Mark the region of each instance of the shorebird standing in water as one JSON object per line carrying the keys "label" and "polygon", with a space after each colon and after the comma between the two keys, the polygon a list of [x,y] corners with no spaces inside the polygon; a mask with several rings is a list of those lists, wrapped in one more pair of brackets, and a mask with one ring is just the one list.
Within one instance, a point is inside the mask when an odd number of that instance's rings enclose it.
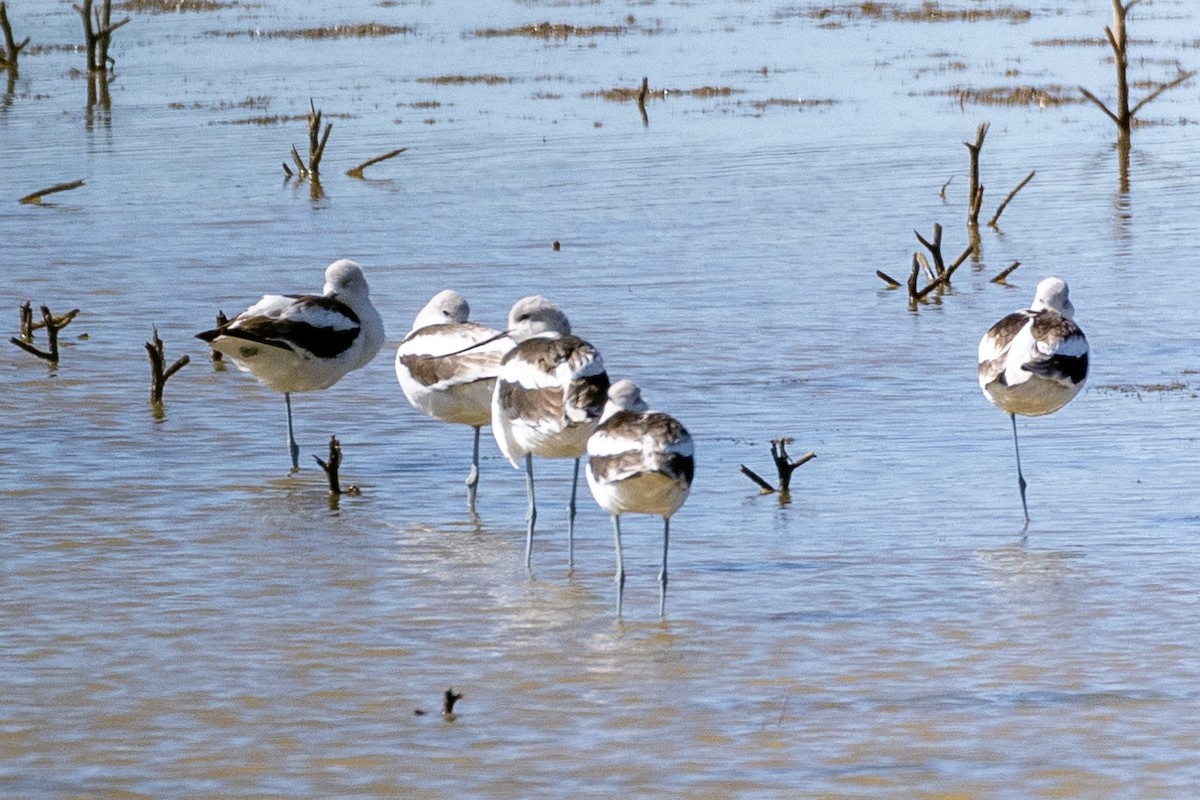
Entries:
{"label": "shorebird standing in water", "polygon": [[1074,308],[1069,298],[1067,284],[1057,277],[1043,279],[1038,285],[1030,308],[1007,315],[989,329],[980,342],[978,352],[978,381],[986,398],[1011,416],[1020,492],[1025,522],[1029,522],[1026,494],[1026,482],[1021,471],[1016,421],[1016,415],[1037,416],[1049,414],[1063,407],[1079,392],[1086,379],[1089,360],[1089,347],[1083,332],[1073,320]]}
{"label": "shorebird standing in water", "polygon": [[516,345],[514,341],[498,331],[469,321],[469,306],[465,298],[450,289],[434,296],[415,318],[412,330],[399,346],[394,364],[402,391],[412,406],[424,414],[440,421],[469,425],[475,430],[472,466],[466,481],[469,511],[474,514],[479,471],[480,428],[490,423],[492,396],[502,357]]}
{"label": "shorebird standing in water", "polygon": [[621,614],[625,577],[621,539],[620,518],[623,513],[653,514],[663,517],[662,564],[658,580],[660,587],[659,616],[664,616],[667,581],[667,561],[670,519],[688,497],[694,473],[694,446],[691,436],[679,422],[667,414],[649,410],[637,386],[627,379],[612,384],[601,423],[588,442],[587,480],[596,502],[612,516],[616,557],[617,613]]}
{"label": "shorebird standing in water", "polygon": [[492,400],[492,430],[501,451],[515,467],[525,458],[528,503],[525,566],[530,573],[533,533],[537,518],[532,457],[574,459],[574,472],[568,512],[568,563],[573,568],[573,533],[580,457],[585,453],[587,441],[596,428],[604,408],[609,382],[600,354],[591,344],[572,334],[567,316],[543,296],[528,296],[518,301],[510,311],[507,333],[518,344],[503,357]]}
{"label": "shorebird standing in water", "polygon": [[378,352],[384,341],[383,321],[370,301],[368,286],[360,265],[343,258],[334,262],[325,270],[325,284],[321,295],[266,295],[248,309],[217,328],[196,334],[215,350],[229,356],[240,369],[250,372],[263,384],[284,394],[287,410],[288,444],[293,470],[299,469],[299,448],[294,436],[290,396],[293,392],[321,390],[331,387],[348,372],[365,366]]}

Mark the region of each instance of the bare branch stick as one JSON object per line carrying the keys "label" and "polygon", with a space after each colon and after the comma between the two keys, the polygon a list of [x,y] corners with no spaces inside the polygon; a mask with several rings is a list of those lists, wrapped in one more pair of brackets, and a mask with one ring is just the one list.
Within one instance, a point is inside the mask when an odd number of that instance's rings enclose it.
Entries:
{"label": "bare branch stick", "polygon": [[[929,250],[933,258],[936,271],[938,275],[942,274],[945,270],[945,266],[941,251],[942,233],[942,226],[936,222],[934,225],[933,240],[929,241],[922,237],[920,233],[914,230],[914,233],[921,244]],[[931,280],[934,276],[930,274]],[[926,270],[928,274],[927,266]]]}
{"label": "bare branch stick", "polygon": [[51,353],[42,351],[33,345],[23,341],[16,337],[10,337],[10,342],[31,354],[53,363],[57,363],[57,356]]}
{"label": "bare branch stick", "polygon": [[876,270],[875,274],[888,284],[891,289],[899,288],[901,284],[893,278],[880,270]]}
{"label": "bare branch stick", "polygon": [[1150,94],[1135,105],[1131,110],[1131,115],[1136,115],[1139,110],[1145,105],[1156,98],[1164,92],[1186,81],[1195,75],[1194,71],[1192,72],[1181,72],[1174,80],[1160,85]]}
{"label": "bare branch stick", "polygon": [[363,178],[363,171],[368,167],[381,162],[392,158],[406,151],[407,148],[398,148],[382,155],[367,160],[347,171],[348,176],[356,178]]}
{"label": "bare branch stick", "polygon": [[0,69],[11,69],[14,75],[17,71],[19,52],[30,42],[30,37],[26,37],[23,42],[17,44],[7,15],[6,2],[0,2],[0,29],[3,33],[5,42],[5,50],[0,55]]}
{"label": "bare branch stick", "polygon": [[1120,121],[1116,115],[1096,96],[1084,87],[1080,86],[1079,91],[1089,100],[1095,104],[1115,123],[1120,125]]}
{"label": "bare branch stick", "polygon": [[974,225],[978,225],[978,218],[982,203],[984,190],[979,177],[979,169],[980,155],[984,141],[990,125],[986,123],[980,123],[977,129],[975,144],[964,142],[969,151],[970,157],[968,201],[968,223]]}
{"label": "bare branch stick", "polygon": [[341,495],[342,491],[338,476],[338,472],[342,458],[340,443],[334,435],[330,437],[328,463],[315,455],[313,457],[325,472],[329,482],[330,491],[331,495]]}
{"label": "bare branch stick", "polygon": [[23,204],[40,204],[41,198],[50,194],[76,189],[84,185],[85,181],[81,179],[75,181],[57,184],[22,197],[19,202]]}
{"label": "bare branch stick", "polygon": [[750,469],[744,465],[740,465],[740,471],[744,474],[760,487],[762,494],[769,494],[775,492],[775,488],[770,484]]}
{"label": "bare branch stick", "polygon": [[789,493],[790,482],[793,472],[800,466],[816,457],[815,452],[809,451],[793,462],[786,451],[786,445],[794,440],[787,438],[780,439],[772,440],[771,447],[772,456],[778,471],[780,483],[780,492],[785,495]]}
{"label": "bare branch stick", "polygon": [[649,89],[648,84],[648,78],[644,77],[640,88],[637,100],[638,107],[644,126],[648,128],[649,124],[648,115],[645,104]]}
{"label": "bare branch stick", "polygon": [[1020,262],[1016,261],[1011,265],[993,278],[992,278],[990,282],[1000,284],[1005,282],[1007,277],[1020,266]]}
{"label": "bare branch stick", "polygon": [[1036,171],[1031,171],[1005,198],[996,211],[994,215],[988,222],[989,227],[995,228],[996,224],[1004,210],[1017,193],[1029,183],[1033,178]]}
{"label": "bare branch stick", "polygon": [[173,363],[171,367],[164,369],[165,359],[163,343],[159,337],[156,326],[152,326],[152,342],[145,343],[145,347],[151,367],[151,402],[156,405],[161,405],[164,387],[167,380],[190,361],[190,357],[186,354]]}
{"label": "bare branch stick", "polygon": [[[976,251],[976,244],[972,243],[967,246],[964,250],[948,267],[947,272],[951,274],[969,257]],[[947,275],[947,280],[950,278]]]}

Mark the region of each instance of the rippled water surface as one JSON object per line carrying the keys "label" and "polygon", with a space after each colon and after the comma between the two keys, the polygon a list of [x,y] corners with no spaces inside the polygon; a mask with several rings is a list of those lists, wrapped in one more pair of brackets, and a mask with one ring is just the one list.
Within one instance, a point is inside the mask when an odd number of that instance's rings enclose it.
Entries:
{"label": "rippled water surface", "polygon": [[[15,335],[20,302],[79,310],[55,369],[6,343],[0,354],[0,789],[2,797],[327,797],[1188,796],[1200,782],[1200,502],[1196,426],[1198,91],[1195,79],[1145,106],[1123,179],[1111,123],[1074,88],[1113,96],[1102,36],[1109,4],[1068,0],[1014,7],[973,1],[944,8],[1030,10],[988,21],[912,21],[841,5],[824,15],[810,3],[256,2],[163,13],[138,10],[114,36],[111,105],[88,108],[79,15],[67,1],[8,4],[16,35],[34,39],[0,104],[0,308]],[[514,299],[536,291],[554,299],[602,353],[611,375],[635,378],[653,404],[681,418],[698,442],[694,493],[673,521],[667,617],[656,617],[660,523],[628,519],[625,619],[615,618],[610,522],[583,492],[572,574],[563,534],[570,465],[541,462],[533,580],[522,569],[524,481],[486,440],[476,520],[464,508],[471,432],[426,420],[405,404],[392,370],[393,351],[426,298],[449,286],[468,296],[477,320],[499,326]],[[215,370],[195,333],[267,292],[319,291],[323,267],[340,256],[362,262],[389,333],[384,353],[328,391],[293,398],[304,469],[288,474],[283,400],[237,370]],[[979,394],[973,365],[979,335],[1001,315],[1028,304],[1038,278],[1064,276],[1094,353],[1088,387],[1062,412],[1020,423],[1032,523],[1022,532],[1008,420]],[[967,148],[980,122],[991,123],[982,155],[985,219],[1027,173],[1037,170],[940,301],[911,309],[874,271],[906,278],[917,240],[941,223],[948,257],[966,247]],[[1158,0],[1133,12],[1134,80],[1165,80],[1200,63],[1193,3]],[[305,151],[309,100],[332,122],[320,196],[282,175],[292,144]],[[791,503],[758,494],[739,464],[773,478],[769,440],[784,436],[818,456],[795,473]],[[190,354],[155,413],[144,348],[155,325],[171,359]],[[343,481],[363,490],[332,503],[316,464],[332,434],[344,445]],[[979,105],[961,91],[1023,86],[1068,99],[1066,104]],[[538,22],[615,27],[557,38],[476,35]],[[281,33],[372,22],[408,30],[379,37],[312,38]],[[648,76],[647,113],[601,93],[637,87]],[[19,196],[82,177],[84,187],[21,206]],[[351,179],[347,168],[399,146],[406,152]],[[438,713],[448,686],[463,694],[452,721]],[[1018,260],[1006,286],[989,279]]]}

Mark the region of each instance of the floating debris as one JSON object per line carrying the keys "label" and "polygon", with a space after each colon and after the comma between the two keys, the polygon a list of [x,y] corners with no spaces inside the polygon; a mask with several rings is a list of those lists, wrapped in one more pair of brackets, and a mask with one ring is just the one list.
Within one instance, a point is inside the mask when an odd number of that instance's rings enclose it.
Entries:
{"label": "floating debris", "polygon": [[621,26],[579,26],[561,23],[542,22],[502,29],[488,28],[474,31],[471,35],[482,38],[497,37],[523,37],[549,39],[566,39],[572,37],[618,36],[626,33],[628,29]]}
{"label": "floating debris", "polygon": [[435,85],[461,85],[476,84],[493,85],[514,83],[516,79],[492,74],[493,75],[454,75],[423,77],[415,79],[417,83],[425,83]]}
{"label": "floating debris", "polygon": [[333,40],[351,38],[374,38],[409,34],[414,32],[410,26],[392,26],[375,23],[364,23],[326,26],[315,28],[289,29],[274,31],[208,31],[205,35],[232,38],[243,36],[267,39],[288,39]]}
{"label": "floating debris", "polygon": [[802,13],[811,18],[819,20],[827,20],[831,18],[843,18],[848,21],[867,20],[885,20],[907,22],[969,22],[999,20],[1013,22],[1025,22],[1032,18],[1032,11],[1010,6],[993,8],[948,9],[931,0],[927,0],[916,8],[907,8],[895,3],[873,2],[869,1],[850,4],[811,7]]}

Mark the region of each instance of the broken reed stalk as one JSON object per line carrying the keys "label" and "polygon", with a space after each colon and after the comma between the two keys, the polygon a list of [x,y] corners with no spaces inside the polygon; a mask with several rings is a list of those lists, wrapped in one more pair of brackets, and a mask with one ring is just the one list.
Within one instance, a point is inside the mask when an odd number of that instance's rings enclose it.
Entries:
{"label": "broken reed stalk", "polygon": [[1016,261],[1011,265],[996,276],[992,278],[990,282],[999,284],[1005,282],[1007,277],[1020,266],[1020,262]]}
{"label": "broken reed stalk", "polygon": [[368,167],[381,162],[392,158],[406,151],[407,148],[398,148],[382,155],[367,160],[347,171],[347,175],[354,178],[364,178],[363,171]]}
{"label": "broken reed stalk", "polygon": [[18,57],[20,52],[30,41],[30,37],[26,37],[20,44],[16,43],[10,22],[7,15],[6,3],[0,0],[0,29],[3,33],[5,46],[4,50],[0,55],[0,69],[8,70],[15,75],[18,71]]}
{"label": "broken reed stalk", "polygon": [[638,107],[644,126],[648,128],[649,122],[648,115],[645,104],[649,89],[648,84],[648,78],[644,77],[638,94],[637,101]]}
{"label": "broken reed stalk", "polygon": [[165,363],[164,346],[158,335],[156,326],[152,326],[152,342],[145,343],[145,347],[151,367],[151,402],[155,405],[162,405],[163,389],[167,380],[184,366],[190,362],[190,357],[185,354],[177,360],[168,368],[164,368]]}
{"label": "broken reed stalk", "polygon": [[898,281],[882,271],[877,269],[875,274],[887,283],[889,289],[895,289],[900,287],[901,285]]}
{"label": "broken reed stalk", "polygon": [[85,185],[85,181],[81,179],[74,181],[57,184],[30,194],[20,198],[19,202],[23,204],[40,204],[42,198],[48,195],[60,192],[72,190]]}
{"label": "broken reed stalk", "polygon": [[968,197],[968,226],[977,227],[984,194],[984,188],[980,182],[979,171],[980,154],[990,123],[980,123],[977,130],[975,143],[963,142],[970,152],[969,184]]}
{"label": "broken reed stalk", "polygon": [[315,460],[325,472],[328,480],[331,495],[342,495],[339,479],[338,472],[342,459],[342,454],[340,444],[335,435],[330,437],[328,462],[314,455]]}
{"label": "broken reed stalk", "polygon": [[[58,335],[59,331],[72,321],[79,312],[78,308],[57,317],[52,314],[47,306],[43,305],[40,309],[43,318],[41,323],[32,323],[32,316],[30,311],[28,330],[25,329],[25,306],[22,307],[22,336],[27,336],[27,341],[17,337],[11,337],[9,341],[29,353],[57,365],[59,358]],[[45,327],[47,334],[48,350],[43,351],[32,344],[32,331],[39,327]]]}
{"label": "broken reed stalk", "polygon": [[1112,110],[1094,94],[1083,87],[1078,87],[1084,97],[1094,103],[1116,124],[1120,137],[1127,140],[1131,133],[1134,119],[1140,109],[1167,90],[1181,84],[1193,76],[1195,72],[1185,72],[1181,69],[1173,80],[1158,84],[1149,95],[1135,105],[1130,107],[1128,75],[1128,41],[1126,29],[1126,18],[1130,10],[1143,0],[1129,0],[1125,4],[1118,0],[1112,0],[1113,12],[1113,25],[1105,27],[1105,34],[1113,51],[1116,74],[1116,111]]}
{"label": "broken reed stalk", "polygon": [[1034,177],[1036,171],[1031,171],[1005,198],[989,221],[988,226],[994,229],[997,228],[997,223],[1001,215],[1007,206],[1019,191],[1025,187]]}
{"label": "broken reed stalk", "polygon": [[452,717],[454,713],[453,709],[456,702],[464,697],[461,693],[456,693],[451,686],[444,694],[442,715],[445,717]]}
{"label": "broken reed stalk", "polygon": [[130,21],[130,16],[113,25],[111,21],[111,0],[102,0],[101,6],[93,10],[93,0],[83,0],[82,6],[74,5],[75,10],[79,12],[83,20],[89,73],[106,73],[110,62],[115,65],[115,61],[108,54],[112,33]]}

